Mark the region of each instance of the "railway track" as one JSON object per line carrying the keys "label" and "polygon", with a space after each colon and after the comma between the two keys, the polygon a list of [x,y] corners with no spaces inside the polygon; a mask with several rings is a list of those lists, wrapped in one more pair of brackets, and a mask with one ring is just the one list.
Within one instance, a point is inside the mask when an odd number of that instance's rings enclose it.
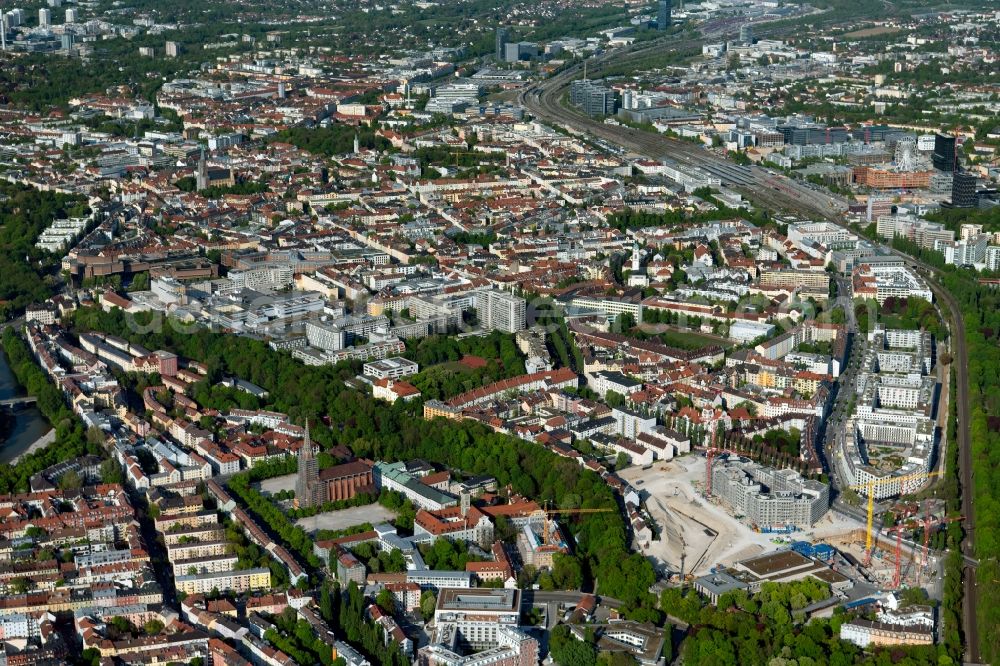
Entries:
{"label": "railway track", "polygon": [[[519,94],[519,101],[540,119],[575,133],[592,136],[641,156],[664,161],[672,165],[695,168],[717,177],[724,183],[743,191],[751,201],[770,209],[785,210],[813,219],[822,219],[846,228],[843,216],[847,203],[839,197],[817,192],[782,175],[772,173],[760,167],[741,167],[688,142],[624,126],[603,123],[562,104],[562,98],[569,85],[583,71],[583,65],[577,64],[544,81],[530,85]],[[976,568],[972,563],[974,537],[968,372],[962,312],[954,297],[935,280],[937,270],[903,253],[889,249],[924,271],[937,298],[947,306],[953,322],[953,349],[955,358],[958,412],[959,471],[961,478],[963,514],[966,518],[966,532],[961,548],[966,561],[963,570],[963,627],[966,663],[977,664],[980,658],[978,629]],[[604,65],[610,62],[617,64],[643,56],[668,45],[657,40],[647,46],[608,52],[588,60],[587,73],[599,73]],[[701,42],[690,40],[671,43],[674,48],[689,48]]]}
{"label": "railway track", "polygon": [[[720,178],[723,183],[743,190],[750,200],[768,207],[784,210],[809,217],[837,221],[847,204],[827,195],[822,195],[789,179],[756,166],[742,167],[689,142],[620,125],[613,125],[598,121],[562,104],[562,99],[571,82],[583,73],[584,64],[577,64],[544,81],[528,87],[519,94],[519,101],[543,121],[620,146],[631,153],[663,161],[677,168],[690,167]],[[609,62],[618,63],[642,56],[661,47],[658,40],[651,45],[629,51],[604,53],[587,61],[587,70],[600,72],[602,67]],[[688,41],[673,44],[678,48],[689,48],[698,42]]]}

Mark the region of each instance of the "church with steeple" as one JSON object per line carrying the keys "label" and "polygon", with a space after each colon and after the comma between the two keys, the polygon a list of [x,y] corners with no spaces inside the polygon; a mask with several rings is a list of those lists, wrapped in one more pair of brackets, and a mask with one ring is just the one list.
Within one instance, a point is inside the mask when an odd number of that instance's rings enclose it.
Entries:
{"label": "church with steeple", "polygon": [[319,482],[318,463],[309,433],[308,421],[305,428],[304,441],[298,453],[298,465],[295,492],[295,504],[296,508],[317,506],[323,502],[321,490],[324,490]]}
{"label": "church with steeple", "polygon": [[637,239],[634,243],[631,255],[631,262],[630,273],[628,277],[628,285],[634,287],[645,287],[649,285],[649,280],[646,269],[641,263],[642,257],[646,254],[645,250],[641,249]]}
{"label": "church with steeple", "polygon": [[373,473],[373,462],[366,460],[352,460],[320,470],[307,423],[303,443],[297,455],[298,467],[295,488],[295,508],[318,507],[327,502],[334,502],[352,499],[361,493],[377,496]]}
{"label": "church with steeple", "polygon": [[235,185],[235,177],[233,171],[227,168],[209,168],[204,149],[202,149],[195,174],[196,184],[196,190],[201,191],[213,186],[228,187]]}

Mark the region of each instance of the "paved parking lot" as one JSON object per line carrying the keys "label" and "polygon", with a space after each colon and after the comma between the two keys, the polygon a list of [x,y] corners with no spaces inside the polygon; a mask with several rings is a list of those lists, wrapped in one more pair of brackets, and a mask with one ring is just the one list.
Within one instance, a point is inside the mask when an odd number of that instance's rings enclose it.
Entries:
{"label": "paved parking lot", "polygon": [[298,519],[295,524],[311,533],[321,529],[334,530],[344,529],[367,522],[372,524],[376,524],[392,520],[396,516],[392,511],[376,503],[374,504],[321,513],[314,516]]}

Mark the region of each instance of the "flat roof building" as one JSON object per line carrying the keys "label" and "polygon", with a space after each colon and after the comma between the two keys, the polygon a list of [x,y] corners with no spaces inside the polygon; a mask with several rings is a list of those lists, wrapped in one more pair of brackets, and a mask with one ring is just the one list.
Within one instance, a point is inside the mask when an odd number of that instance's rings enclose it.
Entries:
{"label": "flat roof building", "polygon": [[520,624],[521,591],[516,589],[440,589],[434,619],[437,635],[451,625],[457,633],[456,637],[458,644],[466,644],[476,649],[488,649],[497,645],[500,630],[504,628],[516,629]]}
{"label": "flat roof building", "polygon": [[420,368],[417,363],[401,357],[392,357],[368,362],[363,365],[363,375],[379,379],[397,379],[416,374]]}

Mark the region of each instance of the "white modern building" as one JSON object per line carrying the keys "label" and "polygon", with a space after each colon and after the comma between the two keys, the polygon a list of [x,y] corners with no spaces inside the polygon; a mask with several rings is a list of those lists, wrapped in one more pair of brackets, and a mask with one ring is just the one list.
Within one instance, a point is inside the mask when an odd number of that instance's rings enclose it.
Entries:
{"label": "white modern building", "polygon": [[419,367],[417,363],[401,357],[394,357],[385,359],[368,362],[363,365],[363,375],[377,379],[398,379],[408,376],[417,374]]}
{"label": "white modern building", "polygon": [[41,234],[36,242],[36,247],[55,253],[60,253],[66,249],[71,241],[79,234],[83,232],[89,222],[89,218],[82,217],[57,220],[53,221]]}
{"label": "white modern building", "polygon": [[457,639],[480,650],[497,646],[501,628],[516,629],[520,623],[521,592],[517,589],[490,589],[482,588],[469,590],[445,589],[440,590],[434,616],[434,622],[437,636],[449,624],[458,634]]}
{"label": "white modern building", "polygon": [[526,327],[526,302],[523,298],[498,290],[486,290],[475,293],[477,317],[481,326],[486,329],[513,333],[522,330]]}

